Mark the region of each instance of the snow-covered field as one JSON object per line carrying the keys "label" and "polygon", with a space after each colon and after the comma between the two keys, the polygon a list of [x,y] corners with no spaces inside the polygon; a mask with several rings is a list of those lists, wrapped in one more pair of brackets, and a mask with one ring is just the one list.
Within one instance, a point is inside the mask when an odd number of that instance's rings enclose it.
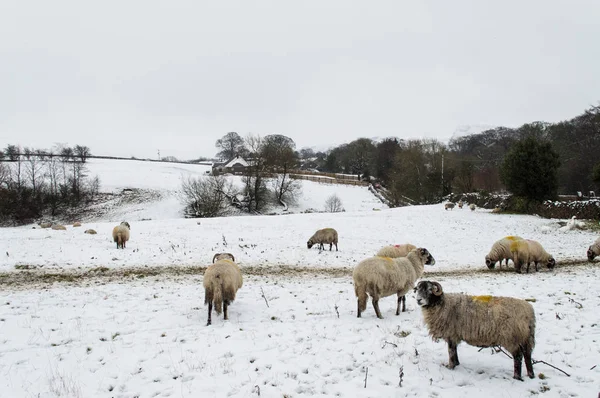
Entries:
{"label": "snow-covered field", "polygon": [[[83,227],[57,231],[24,227],[0,229],[0,397],[307,397],[311,396],[354,397],[481,397],[596,397],[600,391],[600,289],[600,266],[585,263],[585,251],[598,235],[590,231],[559,231],[557,220],[456,209],[446,212],[441,205],[374,210],[361,188],[314,184],[306,203],[313,204],[339,189],[354,189],[341,194],[347,212],[234,217],[196,220],[179,218],[163,200],[136,206],[153,220],[144,221],[128,209],[113,209],[105,219],[85,221]],[[570,377],[542,363],[533,365],[537,378],[523,382],[512,380],[512,360],[502,354],[462,344],[459,348],[461,366],[449,371],[446,344],[430,340],[412,293],[407,296],[407,312],[394,316],[396,297],[383,298],[379,303],[385,319],[378,321],[370,304],[361,319],[356,318],[356,302],[349,270],[384,245],[406,242],[429,248],[437,264],[426,268],[424,278],[439,281],[447,292],[501,295],[532,299],[537,319],[536,347],[533,356],[570,373]],[[206,266],[217,251],[233,252],[241,267],[262,267],[262,272],[245,275],[244,284],[229,311],[230,321],[213,315],[213,326],[207,327],[201,276],[168,272],[157,276],[87,277],[51,283],[21,281],[14,285],[7,283],[22,267],[37,275],[47,270],[58,272],[100,267],[124,270],[149,266]],[[469,272],[486,269],[483,258],[494,241],[510,233],[539,240],[558,261],[558,268],[520,275],[510,272]],[[169,192],[178,188],[176,167],[192,168],[189,173],[203,174],[202,166],[174,165],[170,178],[165,166],[153,171],[155,164],[140,162],[139,168],[104,165],[90,163],[91,174],[99,174],[106,189],[139,188]],[[306,249],[306,242],[316,229],[333,226],[340,233],[339,251]],[[131,222],[131,238],[125,250],[117,250],[110,238],[112,228],[124,218]],[[82,233],[88,227],[98,230],[97,236]],[[324,272],[333,269],[342,271],[335,278]],[[295,267],[322,272],[296,273]],[[285,272],[269,273],[269,268],[276,265]]]}

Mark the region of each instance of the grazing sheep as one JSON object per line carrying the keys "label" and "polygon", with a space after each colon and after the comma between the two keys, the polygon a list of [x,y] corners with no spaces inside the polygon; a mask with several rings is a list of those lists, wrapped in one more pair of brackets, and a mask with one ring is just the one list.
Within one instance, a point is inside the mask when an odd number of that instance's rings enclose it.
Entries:
{"label": "grazing sheep", "polygon": [[416,246],[406,243],[408,244],[402,244],[385,246],[379,250],[376,254],[376,256],[381,257],[388,257],[393,258],[402,257],[406,257],[409,252],[416,248]]}
{"label": "grazing sheep", "polygon": [[496,207],[490,212],[496,214],[501,212],[501,209],[498,207]]}
{"label": "grazing sheep", "polygon": [[208,267],[204,275],[203,285],[205,289],[205,305],[208,304],[208,315],[207,326],[211,325],[212,321],[211,315],[214,304],[215,311],[219,314],[223,311],[225,320],[228,320],[228,305],[235,300],[237,290],[242,287],[243,280],[241,271],[235,262],[234,256],[229,253],[217,253],[213,258],[213,264]]}
{"label": "grazing sheep", "polygon": [[491,269],[495,268],[496,262],[500,261],[499,266],[501,267],[503,259],[506,260],[506,266],[508,266],[508,261],[513,259],[513,255],[511,251],[511,245],[514,241],[523,240],[523,238],[518,236],[507,236],[499,240],[494,243],[490,251],[485,258],[485,262],[488,268]]}
{"label": "grazing sheep", "polygon": [[330,251],[332,250],[332,246],[334,243],[336,247],[336,251],[338,251],[338,234],[336,230],[332,228],[325,228],[317,231],[315,233],[307,242],[307,248],[310,249],[314,244],[319,244],[319,250],[324,250],[324,244],[330,244]]}
{"label": "grazing sheep", "polygon": [[535,326],[536,322],[534,310],[531,304],[524,300],[508,297],[480,296],[472,296],[454,293],[444,293],[440,284],[436,282],[426,281],[421,281],[415,289],[417,296],[417,303],[421,307],[425,322],[432,338],[445,340],[448,345],[449,361],[448,368],[453,369],[460,364],[457,353],[457,346],[463,341],[470,345],[481,347],[502,346],[513,355],[514,363],[514,371],[513,378],[521,380],[522,361],[524,356],[527,374],[530,378],[534,378],[533,364],[531,356],[535,345]]}
{"label": "grazing sheep", "polygon": [[521,269],[523,265],[527,264],[526,272],[529,273],[529,266],[532,261],[535,265],[535,270],[538,271],[538,263],[543,263],[550,269],[555,268],[556,262],[552,255],[546,252],[540,243],[536,241],[528,239],[524,240],[516,241],[512,242],[510,248],[513,255],[513,260],[517,273],[521,273]]}
{"label": "grazing sheep", "polygon": [[476,207],[476,205],[472,203],[469,205],[469,207],[471,211],[475,211]]}
{"label": "grazing sheep", "polygon": [[63,225],[57,224],[54,225],[53,224],[51,228],[54,230],[64,230],[68,229]]}
{"label": "grazing sheep", "polygon": [[455,206],[455,204],[453,203],[446,203],[444,207],[445,207],[445,210],[449,210],[447,209],[453,210],[453,209]]}
{"label": "grazing sheep", "polygon": [[73,225],[73,227],[80,227],[83,225],[79,222],[75,222]]}
{"label": "grazing sheep", "polygon": [[130,224],[124,221],[119,225],[113,228],[112,234],[113,240],[117,245],[117,249],[121,248],[125,249],[126,243],[130,237]]}
{"label": "grazing sheep", "polygon": [[[414,287],[415,281],[423,275],[424,265],[435,265],[435,260],[426,248],[415,248],[405,257],[392,258],[386,257],[371,257],[360,262],[353,271],[353,277],[355,292],[358,299],[357,304],[357,317],[361,318],[361,313],[366,310],[368,295],[371,296],[374,309],[378,318],[383,319],[378,304],[380,298],[396,294],[398,298],[396,315],[400,315],[400,303],[403,296]],[[402,310],[405,311],[405,305]]]}
{"label": "grazing sheep", "polygon": [[458,203],[458,206],[461,210],[463,207],[464,203],[461,199]]}
{"label": "grazing sheep", "polygon": [[43,222],[45,223],[40,223],[39,226],[44,229],[46,228],[50,228],[52,225],[52,223],[50,222]]}
{"label": "grazing sheep", "polygon": [[590,262],[593,261],[596,256],[600,255],[600,238],[599,238],[588,248],[587,253],[587,257]]}
{"label": "grazing sheep", "polygon": [[97,234],[97,232],[93,229],[88,229],[84,231],[84,233],[89,234]]}

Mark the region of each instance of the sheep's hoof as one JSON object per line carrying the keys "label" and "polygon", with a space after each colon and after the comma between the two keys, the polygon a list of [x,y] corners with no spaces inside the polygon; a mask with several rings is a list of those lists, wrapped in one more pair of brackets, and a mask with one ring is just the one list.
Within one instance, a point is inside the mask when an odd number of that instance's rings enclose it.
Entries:
{"label": "sheep's hoof", "polygon": [[211,324],[210,320],[209,322],[207,322],[206,326],[210,326]]}
{"label": "sheep's hoof", "polygon": [[377,316],[378,319],[384,319],[384,317],[382,316]]}
{"label": "sheep's hoof", "polygon": [[523,378],[517,375],[514,375],[513,378],[514,379],[521,381],[524,381]]}
{"label": "sheep's hoof", "polygon": [[533,373],[528,373],[528,377],[531,379],[534,379],[535,378],[535,374]]}
{"label": "sheep's hoof", "polygon": [[458,364],[454,364],[450,363],[446,365],[445,365],[448,369],[453,370],[457,365]]}

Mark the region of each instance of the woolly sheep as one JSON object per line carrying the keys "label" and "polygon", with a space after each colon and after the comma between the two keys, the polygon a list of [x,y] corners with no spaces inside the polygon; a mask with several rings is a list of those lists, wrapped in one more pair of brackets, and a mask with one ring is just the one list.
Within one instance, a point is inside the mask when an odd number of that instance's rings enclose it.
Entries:
{"label": "woolly sheep", "polygon": [[123,221],[121,224],[113,228],[112,234],[113,240],[117,245],[117,249],[121,248],[125,249],[126,243],[129,239],[130,235],[130,223]]}
{"label": "woolly sheep", "polygon": [[524,356],[527,374],[530,378],[534,378],[533,364],[531,356],[535,345],[535,326],[536,322],[534,310],[531,304],[524,300],[508,297],[480,296],[472,296],[455,293],[444,293],[440,284],[436,282],[426,281],[421,281],[415,289],[417,296],[417,303],[421,307],[425,323],[429,330],[429,334],[432,338],[445,340],[448,345],[449,361],[448,368],[453,369],[460,364],[457,353],[457,346],[463,341],[470,345],[481,347],[502,346],[512,354],[514,362],[514,378],[521,380],[522,361]]}
{"label": "woolly sheep", "polygon": [[51,228],[54,230],[64,230],[68,229],[63,225],[57,224],[54,225],[53,224]]}
{"label": "woolly sheep", "polygon": [[446,203],[444,207],[445,207],[445,210],[449,210],[447,209],[453,210],[453,209],[455,206],[455,204],[453,203]]}
{"label": "woolly sheep", "polygon": [[332,250],[332,246],[334,243],[336,247],[336,251],[338,251],[338,234],[336,230],[332,228],[325,228],[316,231],[314,235],[307,241],[307,248],[310,249],[313,245],[318,244],[319,250],[324,250],[324,244],[330,244],[330,251]]}
{"label": "woolly sheep", "polygon": [[588,248],[587,253],[587,257],[590,262],[593,261],[596,256],[600,255],[600,238],[599,238]]}
{"label": "woolly sheep", "polygon": [[469,205],[469,207],[471,211],[475,211],[476,207],[476,205],[472,203]]}
{"label": "woolly sheep", "polygon": [[511,251],[511,244],[515,241],[519,240],[523,240],[523,238],[519,236],[507,236],[495,242],[489,252],[485,257],[485,263],[489,269],[494,269],[497,261],[499,261],[501,266],[503,260],[506,260],[506,266],[508,266],[508,261],[513,259],[513,255]]}
{"label": "woolly sheep", "polygon": [[75,222],[73,225],[73,227],[80,227],[83,225],[79,222]]}
{"label": "woolly sheep", "polygon": [[526,272],[529,273],[529,266],[532,261],[535,265],[535,270],[538,271],[538,263],[543,263],[550,269],[555,268],[556,262],[552,255],[546,252],[540,243],[533,240],[528,239],[524,240],[511,242],[511,252],[513,255],[513,260],[517,272],[521,274],[521,269],[523,265],[527,264]]}
{"label": "woolly sheep", "polygon": [[235,262],[234,256],[229,253],[216,253],[213,258],[213,264],[208,267],[204,275],[203,285],[205,289],[205,305],[208,304],[208,315],[207,326],[211,325],[212,321],[211,317],[213,306],[217,314],[224,313],[224,319],[228,321],[228,305],[235,300],[237,290],[242,287],[243,280],[241,271]]}
{"label": "woolly sheep", "polygon": [[84,231],[84,233],[89,234],[97,234],[97,232],[93,229],[88,229]]}
{"label": "woolly sheep", "polygon": [[462,209],[464,204],[462,200],[461,199],[458,203],[458,207],[461,209]]}
{"label": "woolly sheep", "polygon": [[490,212],[495,214],[497,213],[500,213],[501,211],[502,210],[498,207],[496,207]]}
{"label": "woolly sheep", "polygon": [[45,223],[40,223],[39,226],[44,229],[46,228],[50,228],[52,225],[52,223],[50,222],[43,222]]}
{"label": "woolly sheep", "polygon": [[393,258],[402,257],[406,257],[409,252],[416,248],[416,246],[411,244],[402,244],[385,246],[379,250],[376,254],[376,256],[381,257],[388,257]]}
{"label": "woolly sheep", "polygon": [[414,287],[415,281],[423,275],[424,265],[435,265],[435,260],[426,248],[415,248],[405,257],[392,258],[388,257],[371,257],[360,262],[353,271],[353,277],[355,292],[357,299],[357,317],[361,318],[361,313],[366,310],[368,295],[371,296],[374,309],[378,318],[383,319],[378,304],[380,298],[396,294],[398,298],[396,315],[400,315],[400,303],[403,296]]}

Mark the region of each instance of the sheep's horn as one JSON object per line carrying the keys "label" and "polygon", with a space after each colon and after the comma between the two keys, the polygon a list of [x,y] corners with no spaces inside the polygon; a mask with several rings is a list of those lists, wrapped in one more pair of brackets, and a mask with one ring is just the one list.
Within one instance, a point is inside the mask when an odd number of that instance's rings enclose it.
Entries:
{"label": "sheep's horn", "polygon": [[219,257],[220,253],[216,253],[213,258],[212,262],[214,263],[217,257],[218,255]]}
{"label": "sheep's horn", "polygon": [[438,282],[432,282],[433,286],[433,290],[432,291],[434,295],[438,296],[442,295],[443,292],[442,287]]}
{"label": "sheep's horn", "polygon": [[234,258],[233,254],[230,254],[233,262],[235,262],[235,256]]}

